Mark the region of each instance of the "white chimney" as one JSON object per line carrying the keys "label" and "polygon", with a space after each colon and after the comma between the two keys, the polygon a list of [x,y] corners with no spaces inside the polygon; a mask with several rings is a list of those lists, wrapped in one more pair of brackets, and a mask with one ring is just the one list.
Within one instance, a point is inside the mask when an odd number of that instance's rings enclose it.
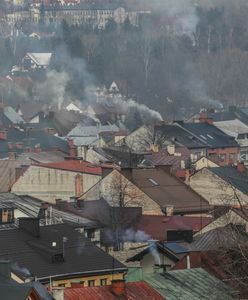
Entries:
{"label": "white chimney", "polygon": [[181,169],[185,169],[185,161],[183,160],[181,160]]}
{"label": "white chimney", "polygon": [[173,216],[174,206],[172,205],[167,205],[166,208],[166,216]]}
{"label": "white chimney", "polygon": [[170,155],[174,155],[175,153],[175,145],[172,144],[167,146],[167,151],[169,154]]}

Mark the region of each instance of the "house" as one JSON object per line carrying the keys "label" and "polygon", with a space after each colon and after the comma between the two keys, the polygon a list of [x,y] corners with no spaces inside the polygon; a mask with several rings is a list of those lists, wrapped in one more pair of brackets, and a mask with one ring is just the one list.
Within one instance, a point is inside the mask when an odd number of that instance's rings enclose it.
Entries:
{"label": "house", "polygon": [[176,147],[175,145],[171,144],[172,145],[168,145],[163,149],[157,152],[152,152],[146,155],[145,154],[145,159],[149,161],[155,166],[162,166],[160,165],[167,166],[171,166],[171,171],[175,174],[181,170],[182,171],[183,170],[190,169],[191,163],[191,153],[187,148],[183,147]]}
{"label": "house", "polygon": [[28,193],[29,195],[51,203],[55,203],[57,199],[63,199],[69,201],[70,197],[78,197],[83,193],[87,191],[98,182],[101,178],[102,169],[100,167],[96,167],[87,162],[80,160],[65,160],[65,161],[50,163],[36,164],[30,165],[12,186],[12,192],[21,195]]}
{"label": "house", "polygon": [[239,146],[237,142],[236,142],[234,138],[228,135],[213,125],[212,121],[207,120],[203,123],[188,123],[180,122],[178,123],[181,128],[199,140],[205,145],[207,157],[221,166],[226,166],[236,164],[238,160],[238,156]]}
{"label": "house", "polygon": [[158,242],[150,244],[147,248],[143,249],[137,254],[133,256],[128,258],[127,262],[133,261],[131,262],[138,261],[142,269],[145,274],[149,274],[153,273],[153,270],[160,268],[165,271],[170,270],[179,260],[188,255],[189,251],[188,249],[174,242]]}
{"label": "house", "polygon": [[205,168],[192,175],[189,179],[189,185],[193,190],[204,198],[208,201],[210,205],[219,206],[229,206],[239,208],[242,204],[244,207],[248,205],[248,192],[247,187],[248,179],[247,172],[243,164],[239,163],[236,167],[225,167]]}
{"label": "house", "polygon": [[144,154],[136,153],[134,153],[122,147],[111,148],[89,147],[84,147],[84,151],[82,154],[83,159],[95,164],[108,163],[112,163],[123,168],[132,167],[136,167],[142,164],[144,159]]}
{"label": "house", "polygon": [[221,130],[227,134],[234,137],[240,147],[239,152],[239,161],[246,163],[244,164],[248,164],[248,126],[242,122],[238,119],[233,119],[235,120],[230,120],[224,121],[214,122],[214,125]]}
{"label": "house", "polygon": [[64,295],[64,300],[72,300],[85,299],[100,300],[104,299],[113,300],[117,300],[121,299],[126,300],[140,299],[149,300],[161,300],[166,299],[156,291],[147,283],[143,281],[133,282],[129,282],[125,283],[124,281],[112,281],[112,286],[105,286],[82,288],[72,288],[63,290],[62,292]]}
{"label": "house", "polygon": [[160,215],[169,208],[173,210],[175,214],[180,214],[206,212],[210,210],[210,206],[206,200],[196,193],[183,182],[174,176],[160,168],[137,168],[131,169],[127,168],[120,171],[114,170],[106,176],[85,193],[81,195],[80,199],[89,201],[99,199],[102,197],[112,206],[135,206],[142,207],[143,214],[150,215]]}
{"label": "house", "polygon": [[181,299],[179,300],[195,299],[228,300],[234,299],[237,295],[237,291],[231,288],[220,280],[210,274],[201,268],[197,268],[195,269],[175,270],[160,274],[158,273],[149,274],[145,275],[145,281],[149,283],[152,287],[168,300]]}
{"label": "house", "polygon": [[186,244],[182,245],[190,251],[202,251],[223,250],[234,249],[238,246],[243,247],[240,245],[246,245],[248,240],[248,235],[243,228],[244,227],[237,224],[229,224],[222,227],[218,227],[195,236],[193,242]]}
{"label": "house", "polygon": [[[212,217],[202,216],[182,216],[178,215],[170,216],[163,216],[145,215],[141,215],[134,226],[135,231],[141,231],[145,233],[149,238],[153,240],[164,241],[168,241],[167,233],[172,231],[181,230],[191,230],[195,233],[200,232],[206,228],[213,222],[214,222]],[[170,232],[168,235],[169,236]]]}
{"label": "house", "polygon": [[210,159],[204,156],[200,158],[199,159],[192,163],[192,166],[194,171],[198,171],[204,168],[213,167],[218,167],[218,164],[217,164]]}
{"label": "house", "polygon": [[240,230],[241,229],[248,233],[248,213],[246,209],[244,207],[243,209],[231,208],[224,212],[218,217],[202,227],[196,234],[195,232],[195,236],[199,236],[201,234],[220,227],[224,227],[231,224],[235,225],[240,226]]}
{"label": "house", "polygon": [[71,283],[77,283],[82,286],[89,286],[110,285],[113,279],[123,279],[127,270],[125,266],[96,246],[80,232],[75,231],[73,227],[63,224],[40,226],[39,219],[35,218],[19,218],[19,229],[0,231],[0,239],[6,242],[0,244],[0,259],[12,260],[11,274],[13,279],[19,282],[26,282],[33,281],[34,277],[44,285],[52,287],[71,287]]}
{"label": "house", "polygon": [[78,156],[83,156],[85,146],[92,146],[94,145],[100,147],[106,144],[102,137],[100,136],[103,134],[107,135],[106,134],[112,138],[112,136],[113,138],[115,133],[119,132],[119,128],[115,125],[103,125],[99,124],[94,126],[87,126],[83,124],[79,123],[67,134],[68,138],[72,139],[77,147]]}
{"label": "house", "polygon": [[39,282],[35,282],[31,283],[21,284],[11,279],[11,265],[10,261],[0,261],[0,282],[1,300],[53,300],[53,298],[48,292]]}
{"label": "house", "polygon": [[67,141],[60,138],[44,130],[35,130],[32,128],[28,127],[24,130],[19,128],[10,128],[7,130],[0,130],[0,158],[2,159],[10,157],[14,157],[20,154],[27,152],[35,152],[59,150],[68,155],[73,147],[73,145],[70,145]]}
{"label": "house", "polygon": [[52,53],[32,53],[28,52],[23,58],[21,64],[23,72],[24,71],[28,71],[40,69],[47,69],[50,64]]}
{"label": "house", "polygon": [[159,204],[158,204],[138,187],[120,172],[116,168],[98,182],[78,198],[81,200],[90,201],[99,199],[103,198],[107,201],[110,206],[116,207],[120,206],[131,207],[142,207],[142,213],[147,214],[162,215],[162,212]]}

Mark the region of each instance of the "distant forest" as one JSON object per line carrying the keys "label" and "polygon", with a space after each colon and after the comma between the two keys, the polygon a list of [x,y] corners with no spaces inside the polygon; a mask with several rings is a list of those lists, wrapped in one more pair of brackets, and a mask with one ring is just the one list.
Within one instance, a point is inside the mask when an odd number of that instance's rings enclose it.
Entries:
{"label": "distant forest", "polygon": [[[60,51],[61,47],[65,47],[69,53],[71,57],[84,59],[88,70],[97,83],[109,85],[113,80],[125,82],[125,94],[158,111],[164,116],[176,117],[188,114],[196,108],[207,107],[218,107],[232,105],[248,105],[248,1],[226,1],[222,0],[211,6],[195,6],[189,13],[198,21],[186,32],[176,24],[184,16],[176,12],[171,19],[157,9],[151,14],[141,18],[139,27],[133,27],[128,19],[121,25],[116,24],[114,20],[109,20],[105,30],[93,29],[89,26],[76,26],[70,27],[64,20],[60,26],[52,26],[46,27],[40,23],[36,31],[56,32],[55,36],[48,36],[36,41],[26,37],[36,29],[28,24],[22,24],[23,35],[20,35],[17,41],[7,37],[1,39],[0,48],[0,67],[2,72],[17,62],[26,51]],[[184,22],[191,22],[190,17]]]}

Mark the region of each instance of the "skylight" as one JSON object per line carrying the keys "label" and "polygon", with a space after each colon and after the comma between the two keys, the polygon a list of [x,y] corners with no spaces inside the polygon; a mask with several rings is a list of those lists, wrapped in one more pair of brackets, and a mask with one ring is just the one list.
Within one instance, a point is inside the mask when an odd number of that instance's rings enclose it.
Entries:
{"label": "skylight", "polygon": [[202,135],[201,135],[200,136],[200,137],[206,140],[208,139],[204,136]]}
{"label": "skylight", "polygon": [[208,137],[212,139],[214,139],[211,135],[207,134]]}
{"label": "skylight", "polygon": [[159,186],[159,182],[158,184],[154,179],[150,178],[147,179],[155,186]]}

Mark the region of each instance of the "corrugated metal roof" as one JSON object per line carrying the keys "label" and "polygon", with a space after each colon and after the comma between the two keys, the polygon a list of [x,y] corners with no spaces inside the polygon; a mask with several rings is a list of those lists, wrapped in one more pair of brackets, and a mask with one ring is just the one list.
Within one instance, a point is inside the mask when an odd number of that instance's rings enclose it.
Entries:
{"label": "corrugated metal roof", "polygon": [[201,299],[212,300],[228,300],[233,299],[233,295],[235,291],[218,279],[211,275],[207,272],[200,268],[195,269],[190,269],[170,271],[162,274],[145,274],[145,280],[162,295],[166,297],[167,300],[197,300]]}
{"label": "corrugated metal roof", "polygon": [[111,287],[109,286],[90,287],[65,289],[65,300],[123,300],[161,300],[166,299],[156,291],[147,283],[143,281],[139,282],[132,282],[126,283],[125,294],[121,296],[117,296],[111,292]]}
{"label": "corrugated metal roof", "polygon": [[119,128],[115,125],[110,125],[92,126],[86,126],[82,124],[77,124],[77,126],[71,130],[68,134],[69,137],[76,136],[80,137],[84,137],[97,136],[99,133],[104,132],[118,132],[119,130]]}
{"label": "corrugated metal roof", "polygon": [[48,66],[50,64],[51,56],[52,58],[52,53],[27,53],[27,57],[28,56],[38,65],[44,66]]}

